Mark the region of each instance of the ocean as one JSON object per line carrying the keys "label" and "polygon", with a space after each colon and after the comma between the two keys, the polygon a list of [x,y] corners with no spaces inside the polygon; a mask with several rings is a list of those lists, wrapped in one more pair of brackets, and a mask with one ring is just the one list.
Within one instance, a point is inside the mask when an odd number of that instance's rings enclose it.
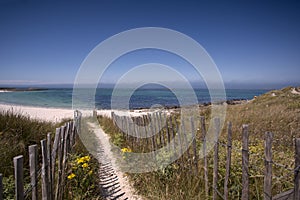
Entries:
{"label": "ocean", "polygon": [[[0,93],[0,103],[30,106],[40,107],[61,108],[72,108],[72,101],[73,89],[69,88],[51,88],[51,89],[36,91],[29,91],[7,92]],[[173,107],[180,106],[177,96],[185,97],[185,99],[189,99],[190,91],[182,89],[178,89],[176,95],[171,90],[164,88],[154,89],[148,88],[143,89],[138,89],[133,92],[129,99],[129,109],[149,108],[154,105],[157,104],[167,107]],[[227,100],[242,99],[249,100],[266,92],[269,90],[254,89],[226,89],[226,99],[219,99],[222,100]],[[111,100],[113,89],[107,88],[99,88],[96,90],[95,101],[95,108],[100,109],[111,109]],[[114,107],[122,109],[126,108],[126,102],[128,105],[128,100],[126,100],[126,96],[128,93],[127,88],[114,94],[116,100],[118,100]],[[207,103],[211,102],[211,98],[207,89],[194,89],[199,104]],[[93,98],[90,97],[80,96],[74,98],[80,99],[83,104],[89,104]]]}

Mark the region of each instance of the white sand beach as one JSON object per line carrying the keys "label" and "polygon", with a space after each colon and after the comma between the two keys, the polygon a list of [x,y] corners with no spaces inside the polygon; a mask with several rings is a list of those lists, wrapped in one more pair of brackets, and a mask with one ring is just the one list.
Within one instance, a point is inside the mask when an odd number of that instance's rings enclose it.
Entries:
{"label": "white sand beach", "polygon": [[[13,105],[5,104],[0,104],[0,111],[6,111],[8,110],[19,113],[29,116],[33,119],[44,120],[42,121],[58,122],[62,120],[63,119],[69,118],[69,119],[74,117],[74,110],[70,109],[58,108],[32,107],[34,106]],[[129,115],[134,117],[142,115],[147,115],[147,113],[150,113],[155,111],[156,110],[143,109],[141,110],[135,110],[128,112],[129,111],[113,110],[97,110],[97,115],[101,115],[107,117],[111,117],[111,112],[114,112],[119,115],[124,115],[128,116]],[[92,111],[83,111],[83,116],[90,116],[92,115]],[[169,114],[168,110],[166,114]]]}
{"label": "white sand beach", "polygon": [[5,111],[9,110],[15,112],[20,113],[24,115],[29,115],[31,118],[36,119],[47,121],[56,122],[58,122],[65,118],[73,118],[74,115],[74,111],[71,109],[51,108],[34,107],[26,106],[14,105],[0,104],[0,111]]}

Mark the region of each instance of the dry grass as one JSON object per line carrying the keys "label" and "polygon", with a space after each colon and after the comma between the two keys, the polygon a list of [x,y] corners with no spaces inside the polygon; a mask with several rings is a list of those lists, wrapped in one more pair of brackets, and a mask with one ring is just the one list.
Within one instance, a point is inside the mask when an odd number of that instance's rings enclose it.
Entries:
{"label": "dry grass", "polygon": [[[254,100],[244,104],[234,105],[229,105],[227,111],[226,122],[232,121],[233,127],[233,145],[235,149],[241,149],[241,128],[242,124],[249,124],[250,140],[250,199],[262,199],[263,195],[264,151],[264,132],[269,131],[274,133],[273,154],[274,161],[285,165],[290,168],[294,168],[293,157],[294,159],[293,139],[300,136],[300,95],[291,93],[291,88],[285,88],[284,90],[272,91],[258,97]],[[130,179],[136,188],[141,194],[150,199],[205,199],[204,190],[203,159],[199,161],[199,171],[195,174],[193,173],[192,158],[188,156],[186,152],[180,159],[169,165],[164,169],[153,172],[142,174],[129,174]],[[231,173],[229,187],[229,199],[237,199],[241,198],[241,151],[234,150],[232,154],[232,158]],[[273,166],[273,187],[272,191],[273,195],[277,194],[292,187],[293,173],[282,168]],[[107,118],[100,118],[100,122],[106,132],[110,134],[113,142],[121,147],[128,146],[133,149],[133,152],[139,152],[131,142],[126,141],[119,129],[113,126],[112,121]],[[226,156],[226,148],[221,146],[219,155],[220,159],[219,166],[219,178],[218,187],[221,192],[223,190]],[[213,162],[211,152],[208,156],[209,165],[208,165],[210,189],[209,194],[211,199],[212,191],[211,187]],[[209,119],[210,111],[210,106],[200,108],[200,114]],[[220,141],[226,141],[226,130],[227,126],[224,126]],[[201,133],[199,132],[197,136],[199,139]],[[198,149],[201,143],[198,141]],[[189,149],[190,155],[193,150]]]}
{"label": "dry grass", "polygon": [[281,142],[284,145],[289,144],[293,144],[293,139],[296,137],[300,137],[300,95],[294,94],[291,93],[291,88],[286,88],[282,90],[272,91],[258,97],[252,101],[246,104],[228,106],[227,117],[226,116],[227,121],[231,121],[233,124],[233,131],[235,134],[235,138],[240,139],[240,127],[244,124],[248,124],[250,129],[250,139],[264,139],[264,133],[267,131],[273,132],[275,141]]}

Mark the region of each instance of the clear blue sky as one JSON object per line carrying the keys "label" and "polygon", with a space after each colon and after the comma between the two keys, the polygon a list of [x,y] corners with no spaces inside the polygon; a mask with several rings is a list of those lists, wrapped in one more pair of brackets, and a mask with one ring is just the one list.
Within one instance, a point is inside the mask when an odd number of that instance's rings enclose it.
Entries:
{"label": "clear blue sky", "polygon": [[[266,88],[300,84],[300,3],[295,1],[183,1],[88,1],[30,1],[0,0],[0,85],[11,84],[40,84],[73,83],[80,65],[87,55],[97,44],[111,36],[125,30],[141,27],[164,27],[179,31],[191,37],[200,43],[207,51],[218,66],[227,87],[256,87]],[[151,53],[152,57],[147,52],[139,57],[148,56],[144,61],[160,62],[159,56],[152,56],[156,53]],[[111,74],[122,73],[122,63],[118,66],[113,68]],[[102,81],[107,82],[113,81],[118,76],[112,77],[108,76]],[[129,56],[125,61],[133,64],[135,60]],[[190,80],[195,81],[190,69],[185,72],[191,75]],[[173,56],[165,55],[164,62]]]}

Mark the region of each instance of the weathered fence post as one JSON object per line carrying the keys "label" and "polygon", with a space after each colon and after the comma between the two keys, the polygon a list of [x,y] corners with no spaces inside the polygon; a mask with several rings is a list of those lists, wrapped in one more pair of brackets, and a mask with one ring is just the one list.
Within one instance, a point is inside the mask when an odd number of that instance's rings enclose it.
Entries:
{"label": "weathered fence post", "polygon": [[32,145],[30,146],[29,147],[29,157],[30,175],[31,179],[32,195],[32,200],[37,200],[38,198],[38,190],[37,186],[38,182],[38,177],[37,173],[38,169],[38,152],[37,145]]}
{"label": "weathered fence post", "polygon": [[146,117],[146,115],[142,115],[143,123],[144,127],[144,131],[145,135],[144,136],[146,139],[146,146],[148,146],[149,142],[148,143],[147,131],[148,133],[147,127],[148,123]]}
{"label": "weathered fence post", "polygon": [[0,200],[3,200],[3,185],[2,178],[2,174],[0,174]]}
{"label": "weathered fence post", "polygon": [[62,169],[63,155],[64,143],[64,139],[65,127],[63,126],[61,127],[60,128],[60,134],[58,146],[58,176],[56,186],[55,198],[53,199],[60,200],[61,198],[61,193],[62,193],[61,189]]}
{"label": "weathered fence post", "polygon": [[218,154],[219,148],[218,137],[220,133],[220,120],[219,118],[215,118],[214,121],[215,128],[214,133],[214,156],[213,173],[213,200],[216,200],[218,197],[218,189],[217,185],[218,181],[218,165],[219,159]]}
{"label": "weathered fence post", "polygon": [[182,118],[181,123],[181,131],[183,135],[183,143],[182,141],[184,151],[182,152],[184,153],[186,151],[188,159],[188,161],[191,161],[191,158],[189,150],[189,146],[186,130],[185,120],[186,119]]}
{"label": "weathered fence post", "polygon": [[48,200],[49,198],[49,184],[48,169],[48,165],[49,165],[47,157],[47,146],[46,141],[45,139],[41,141],[42,159],[42,174],[41,172],[42,180],[42,199],[44,200]]}
{"label": "weathered fence post", "polygon": [[[169,120],[169,127],[172,134],[172,136],[171,136],[173,140],[174,140],[175,136],[174,126],[173,125],[173,120],[172,115],[170,115]],[[173,141],[173,149],[176,153],[176,145],[175,141]]]}
{"label": "weathered fence post", "polygon": [[60,199],[63,199],[63,194],[65,186],[66,167],[67,163],[68,155],[68,143],[69,137],[70,125],[68,122],[65,127],[63,136],[64,134],[63,146],[62,150],[63,154],[62,166],[61,171],[62,169],[61,178],[61,188],[60,186],[61,194]]}
{"label": "weathered fence post", "polygon": [[111,118],[113,122],[113,125],[116,126],[116,120],[114,111],[112,111],[111,114]]}
{"label": "weathered fence post", "polygon": [[72,139],[73,143],[72,141],[72,148],[74,146],[76,139],[76,127],[74,121],[73,123],[73,132]]}
{"label": "weathered fence post", "polygon": [[206,143],[206,134],[205,117],[203,116],[200,117],[201,123],[202,139],[203,147],[203,151],[204,167],[204,171],[205,187],[205,193],[206,199],[207,199],[209,195],[208,178],[208,173],[207,160]]}
{"label": "weathered fence post", "polygon": [[295,141],[295,167],[294,184],[294,200],[300,200],[300,172],[299,174],[300,166],[300,138],[296,138]]}
{"label": "weathered fence post", "polygon": [[159,111],[157,115],[158,117],[158,123],[159,131],[161,146],[164,146],[165,144],[165,138],[163,129],[164,127],[162,123],[164,121],[162,117],[161,111]]}
{"label": "weathered fence post", "polygon": [[197,175],[198,171],[198,158],[197,151],[196,136],[195,132],[194,119],[195,118],[191,117],[191,130],[193,141],[192,140],[193,149],[194,159],[195,171],[195,175]]}
{"label": "weathered fence post", "polygon": [[264,200],[271,200],[272,198],[272,144],[273,134],[270,132],[266,132],[265,135],[265,165],[264,184]]}
{"label": "weathered fence post", "polygon": [[150,127],[150,133],[152,142],[152,146],[153,150],[152,150],[154,153],[156,157],[156,147],[155,134],[156,136],[155,132],[153,123],[154,123],[152,116],[152,114],[148,113],[148,118],[150,125],[149,123]]}
{"label": "weathered fence post", "polygon": [[122,116],[121,118],[122,122],[122,128],[123,136],[124,136],[126,141],[127,141],[129,136],[126,132],[128,130],[127,127],[127,120],[126,116]]}
{"label": "weathered fence post", "polygon": [[52,198],[51,199],[52,193],[52,169],[51,171],[52,165],[51,148],[51,133],[48,133],[47,136],[47,156],[48,164],[47,168],[49,169],[47,169],[48,175],[47,173],[49,185],[49,192],[48,190],[49,196],[47,197],[51,200]]}
{"label": "weathered fence post", "polygon": [[[182,132],[183,128],[182,130],[182,124],[178,125],[178,124],[175,119],[175,123],[177,124],[175,124],[178,137],[179,141],[180,149],[180,155],[184,155],[182,154],[184,153],[183,149],[182,134],[183,130]],[[183,158],[182,156],[180,157]]]}
{"label": "weathered fence post", "polygon": [[157,131],[157,125],[156,114],[154,113],[151,114],[152,128],[153,132],[152,133],[153,136],[155,141],[155,146],[156,144],[155,148],[159,148],[159,141],[157,141],[157,135],[159,135]]}
{"label": "weathered fence post", "polygon": [[15,183],[15,192],[16,200],[23,200],[24,198],[24,184],[23,180],[24,176],[23,169],[23,156],[21,155],[13,158],[14,165]]}
{"label": "weathered fence post", "polygon": [[[138,144],[140,139],[139,136],[139,125],[138,118],[136,118],[133,120],[128,117],[127,118],[128,124],[131,125],[131,126],[131,127],[129,126],[129,132],[127,133],[133,133],[132,138],[133,138],[132,140],[134,143],[134,141]],[[132,128],[132,132],[131,129],[131,128],[132,126]],[[132,123],[129,122],[132,121]]]}
{"label": "weathered fence post", "polygon": [[228,123],[227,134],[228,134],[227,139],[227,150],[226,167],[226,171],[224,185],[224,200],[228,200],[228,186],[230,174],[231,159],[232,145],[232,123],[230,122]]}
{"label": "weathered fence post", "polygon": [[[60,136],[60,128],[56,128],[56,132],[53,145],[52,152],[52,177],[53,181],[52,186],[52,190],[53,194],[52,195],[52,199],[55,199],[55,193],[54,195],[55,185],[55,175],[56,161],[56,157],[59,146]],[[74,131],[75,131],[77,127],[76,126]]]}
{"label": "weathered fence post", "polygon": [[248,200],[249,198],[249,146],[248,142],[249,138],[248,129],[248,125],[245,125],[245,123],[242,127],[242,200]]}
{"label": "weathered fence post", "polygon": [[169,135],[168,130],[168,125],[167,116],[165,112],[163,112],[161,116],[162,116],[162,122],[161,122],[162,124],[163,134],[165,134],[164,137],[164,145],[170,144],[169,143],[170,139],[168,133]]}
{"label": "weathered fence post", "polygon": [[69,145],[70,151],[71,153],[72,149],[72,148],[74,144],[75,136],[74,138],[75,133],[74,128],[75,130],[74,123],[72,120],[70,123],[71,134],[70,132],[70,139],[69,143],[70,147]]}
{"label": "weathered fence post", "polygon": [[162,144],[162,142],[160,132],[160,126],[158,113],[157,111],[153,113],[154,118],[155,122],[155,134],[157,134],[158,138],[157,145],[159,142],[159,145],[158,146]]}
{"label": "weathered fence post", "polygon": [[168,145],[168,151],[170,151],[170,145],[171,139],[170,132],[169,119],[166,115],[166,112],[164,115],[165,121],[166,127],[165,125],[166,129],[166,133],[167,141],[166,141]]}
{"label": "weathered fence post", "polygon": [[93,116],[92,114],[93,118],[97,117],[97,111],[95,110],[93,110]]}

